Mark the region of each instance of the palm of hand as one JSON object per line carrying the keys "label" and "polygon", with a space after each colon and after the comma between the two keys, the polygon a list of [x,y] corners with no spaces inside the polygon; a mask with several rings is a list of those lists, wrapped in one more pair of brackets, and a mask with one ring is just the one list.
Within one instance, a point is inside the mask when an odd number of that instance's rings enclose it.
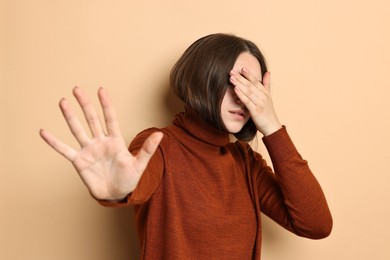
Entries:
{"label": "palm of hand", "polygon": [[88,136],[66,100],[62,99],[60,103],[60,107],[72,133],[81,146],[79,150],[74,149],[59,140],[55,136],[44,130],[40,130],[41,137],[56,151],[72,162],[84,183],[95,198],[105,200],[116,200],[121,199],[134,190],[151,157],[155,151],[163,136],[162,133],[156,133],[151,135],[145,142],[136,157],[128,151],[123,138],[120,132],[119,125],[117,121],[115,111],[107,94],[104,89],[100,88],[98,93],[100,102],[102,107],[106,124],[107,134],[104,134],[103,128],[99,121],[95,110],[88,98],[81,89],[75,88],[73,92],[84,113],[86,119],[92,134],[92,139]]}
{"label": "palm of hand", "polygon": [[115,194],[117,191],[134,189],[134,187],[137,182],[134,177],[137,177],[137,171],[133,166],[135,159],[128,151],[124,143],[120,138],[112,137],[103,137],[92,141],[89,145],[82,148],[77,154],[72,163],[83,181],[89,189],[90,193],[96,198],[100,199],[102,198],[107,199],[126,196],[126,194]]}

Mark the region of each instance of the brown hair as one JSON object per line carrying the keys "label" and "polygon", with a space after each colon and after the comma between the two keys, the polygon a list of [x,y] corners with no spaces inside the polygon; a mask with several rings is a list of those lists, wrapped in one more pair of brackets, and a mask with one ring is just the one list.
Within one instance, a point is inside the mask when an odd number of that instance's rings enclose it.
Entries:
{"label": "brown hair", "polygon": [[[219,130],[227,131],[221,117],[221,103],[228,87],[231,85],[229,81],[229,73],[233,67],[238,56],[244,52],[248,52],[258,59],[261,67],[261,73],[262,77],[267,71],[267,66],[263,55],[256,45],[250,41],[233,35],[218,33],[205,36],[192,43],[179,59],[171,70],[170,79],[171,86],[176,94],[183,100],[186,106],[196,111],[202,119]],[[238,140],[248,141],[253,139],[257,132],[256,126],[250,118],[243,128],[235,136]]]}

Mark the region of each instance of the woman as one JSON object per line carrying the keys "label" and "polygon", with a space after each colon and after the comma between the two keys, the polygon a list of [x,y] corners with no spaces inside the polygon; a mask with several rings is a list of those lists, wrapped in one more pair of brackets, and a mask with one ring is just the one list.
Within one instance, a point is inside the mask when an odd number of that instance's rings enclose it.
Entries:
{"label": "woman", "polygon": [[[300,236],[316,239],[327,237],[332,230],[332,218],[322,190],[305,161],[300,155],[289,137],[286,129],[279,121],[275,112],[270,94],[270,76],[263,56],[255,44],[239,37],[225,34],[212,34],[197,40],[183,54],[171,71],[171,86],[185,104],[185,111],[177,115],[171,125],[161,129],[153,128],[145,130],[135,137],[128,150],[120,132],[114,109],[105,90],[101,88],[98,93],[105,119],[107,135],[100,124],[95,110],[81,89],[76,87],[73,92],[84,113],[93,137],[88,136],[65,99],[61,100],[60,106],[71,131],[81,146],[81,150],[75,150],[60,141],[45,130],[41,130],[41,136],[52,147],[72,162],[91,194],[102,204],[108,206],[135,205],[142,259],[259,259],[261,250],[261,211],[286,229]],[[257,152],[253,151],[246,142],[253,139],[258,131],[262,133],[264,142],[273,164],[274,172]],[[237,142],[229,142],[230,133],[237,138]]]}

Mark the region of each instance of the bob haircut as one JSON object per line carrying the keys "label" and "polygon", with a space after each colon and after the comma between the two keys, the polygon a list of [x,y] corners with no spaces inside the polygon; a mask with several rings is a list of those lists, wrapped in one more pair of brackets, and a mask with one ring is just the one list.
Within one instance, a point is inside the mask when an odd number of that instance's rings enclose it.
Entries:
{"label": "bob haircut", "polygon": [[[188,47],[173,67],[170,74],[170,84],[177,96],[184,101],[186,108],[190,108],[196,112],[206,122],[221,131],[227,131],[221,116],[221,104],[228,87],[232,86],[229,80],[229,74],[235,63],[239,55],[244,52],[252,54],[260,63],[262,77],[267,71],[267,67],[265,59],[258,47],[251,41],[229,34],[218,33],[205,36],[197,40]],[[238,140],[245,141],[250,141],[255,137],[257,130],[251,117],[241,130],[234,135]]]}

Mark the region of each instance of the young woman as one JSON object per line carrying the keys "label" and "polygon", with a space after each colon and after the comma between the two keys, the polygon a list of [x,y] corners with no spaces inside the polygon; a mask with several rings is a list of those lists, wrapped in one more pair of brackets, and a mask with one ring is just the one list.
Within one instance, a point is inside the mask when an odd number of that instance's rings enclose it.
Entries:
{"label": "young woman", "polygon": [[[270,77],[263,54],[252,42],[232,35],[222,34],[212,34],[197,40],[183,54],[171,71],[171,86],[185,104],[185,111],[177,115],[171,125],[161,129],[150,128],[137,135],[128,149],[120,132],[114,109],[106,91],[101,88],[98,93],[104,115],[107,134],[100,124],[95,110],[81,88],[75,88],[73,92],[84,113],[93,137],[88,136],[65,99],[60,101],[60,107],[72,133],[81,146],[78,151],[63,143],[45,130],[41,130],[41,137],[58,152],[71,161],[90,192],[101,204],[108,206],[134,205],[136,214],[142,259],[259,259],[261,250],[261,211],[288,230],[300,236],[316,239],[327,237],[332,230],[332,218],[322,190],[305,161],[301,157],[290,138],[285,127],[281,125],[275,112],[270,94]],[[253,139],[258,132],[262,133],[264,142],[273,164],[274,172],[266,163],[246,142]],[[230,142],[229,133],[237,138],[237,142]]]}

